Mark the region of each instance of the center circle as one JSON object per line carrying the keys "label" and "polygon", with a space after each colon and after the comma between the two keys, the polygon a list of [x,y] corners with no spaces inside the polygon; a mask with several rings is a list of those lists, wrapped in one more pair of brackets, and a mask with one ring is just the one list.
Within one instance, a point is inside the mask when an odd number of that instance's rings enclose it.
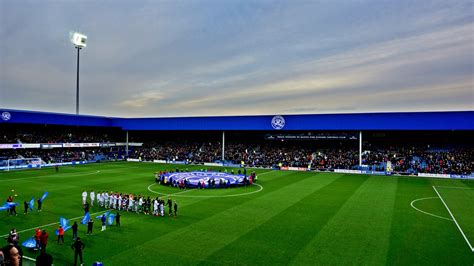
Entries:
{"label": "center circle", "polygon": [[148,191],[149,191],[155,194],[166,196],[178,197],[189,198],[221,198],[234,197],[238,197],[257,193],[261,192],[263,190],[263,186],[259,184],[254,183],[253,186],[258,186],[259,188],[260,189],[254,191],[235,194],[215,195],[195,195],[183,194],[189,192],[196,190],[197,189],[190,189],[180,192],[170,194],[169,192],[165,193],[153,190],[154,189],[150,188],[158,183],[153,183],[148,186]]}
{"label": "center circle", "polygon": [[243,174],[231,174],[220,172],[208,172],[195,171],[191,172],[177,172],[165,173],[156,176],[156,181],[160,183],[160,184],[169,185],[176,187],[197,188],[225,188],[249,185],[253,184],[253,177],[248,175],[248,177]]}
{"label": "center circle", "polygon": [[[148,186],[148,190],[153,193],[161,195],[166,195],[176,197],[201,198],[237,197],[257,193],[263,190],[262,186],[253,182],[252,176],[247,177],[242,174],[231,174],[219,172],[210,172],[194,171],[192,172],[182,172],[162,173],[156,176],[156,182]],[[246,185],[252,187],[257,185],[258,189],[253,191],[243,191],[239,189],[239,191],[243,193],[219,195],[195,195],[195,193],[190,193],[194,195],[190,195],[187,193],[194,190],[207,189],[211,188],[210,191],[221,188],[226,191],[234,190],[232,188]],[[186,181],[186,189],[170,194],[170,192],[164,193],[153,190],[151,187],[159,183],[163,185],[171,185],[179,188]],[[231,187],[229,190],[224,188],[228,188]]]}

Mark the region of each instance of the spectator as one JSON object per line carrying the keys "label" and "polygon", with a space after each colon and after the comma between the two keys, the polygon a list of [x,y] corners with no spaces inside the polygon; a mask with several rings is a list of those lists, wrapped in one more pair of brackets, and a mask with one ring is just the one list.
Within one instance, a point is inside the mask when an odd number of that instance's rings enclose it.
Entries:
{"label": "spectator", "polygon": [[2,250],[4,262],[5,265],[14,266],[18,266],[22,265],[22,249],[17,246],[12,245],[8,245],[1,249]]}

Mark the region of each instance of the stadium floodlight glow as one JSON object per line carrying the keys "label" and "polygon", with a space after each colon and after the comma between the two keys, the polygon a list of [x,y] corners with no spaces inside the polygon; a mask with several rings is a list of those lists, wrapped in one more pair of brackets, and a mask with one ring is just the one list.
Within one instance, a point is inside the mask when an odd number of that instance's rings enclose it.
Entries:
{"label": "stadium floodlight glow", "polygon": [[81,49],[86,47],[87,45],[87,36],[81,33],[77,32],[70,32],[70,39],[71,43],[75,45],[75,47]]}
{"label": "stadium floodlight glow", "polygon": [[87,45],[87,36],[81,33],[77,32],[70,32],[69,36],[70,38],[71,43],[74,45],[77,50],[77,73],[76,78],[77,76],[76,83],[76,115],[80,114],[79,113],[79,53],[81,49],[86,47]]}

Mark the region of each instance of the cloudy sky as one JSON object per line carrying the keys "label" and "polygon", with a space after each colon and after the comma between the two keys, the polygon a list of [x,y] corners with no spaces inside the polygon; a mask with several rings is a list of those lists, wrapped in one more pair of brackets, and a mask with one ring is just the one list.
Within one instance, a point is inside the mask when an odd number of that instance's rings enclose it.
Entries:
{"label": "cloudy sky", "polygon": [[88,47],[80,52],[80,114],[130,117],[290,114],[455,110],[474,110],[474,1],[384,0],[365,1],[359,0],[269,1],[265,0],[141,1],[0,0],[0,108],[75,113],[76,73],[76,51],[68,39],[71,29],[88,35]]}

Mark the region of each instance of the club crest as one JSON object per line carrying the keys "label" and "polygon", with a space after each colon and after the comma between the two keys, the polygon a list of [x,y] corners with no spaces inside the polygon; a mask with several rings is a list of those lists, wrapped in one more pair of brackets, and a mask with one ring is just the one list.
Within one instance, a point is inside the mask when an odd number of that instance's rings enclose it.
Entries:
{"label": "club crest", "polygon": [[282,129],[285,125],[285,120],[282,116],[278,115],[276,116],[274,116],[271,121],[271,124],[274,129],[278,130]]}
{"label": "club crest", "polygon": [[2,116],[2,120],[7,121],[11,119],[11,114],[8,112],[3,112],[1,116]]}

